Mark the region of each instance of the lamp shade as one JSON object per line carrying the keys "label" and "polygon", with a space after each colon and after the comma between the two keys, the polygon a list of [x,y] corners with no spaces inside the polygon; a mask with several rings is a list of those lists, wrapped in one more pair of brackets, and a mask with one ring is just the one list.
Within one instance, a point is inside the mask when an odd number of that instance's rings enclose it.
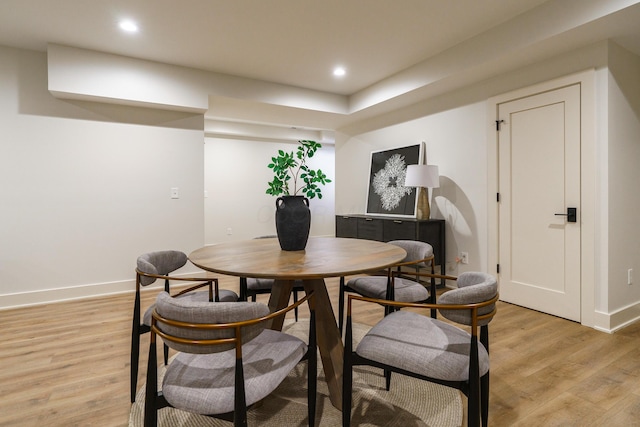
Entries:
{"label": "lamp shade", "polygon": [[439,188],[439,177],[438,166],[434,165],[408,165],[406,170],[405,187],[414,187],[435,188]]}

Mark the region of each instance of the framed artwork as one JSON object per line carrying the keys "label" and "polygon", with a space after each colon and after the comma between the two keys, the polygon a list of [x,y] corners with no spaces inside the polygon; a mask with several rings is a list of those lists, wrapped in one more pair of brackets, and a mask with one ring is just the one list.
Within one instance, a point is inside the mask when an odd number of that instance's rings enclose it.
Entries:
{"label": "framed artwork", "polygon": [[380,151],[373,151],[371,155],[366,214],[373,215],[408,217],[415,217],[417,204],[416,188],[404,186],[407,165],[418,164],[423,157],[423,143]]}

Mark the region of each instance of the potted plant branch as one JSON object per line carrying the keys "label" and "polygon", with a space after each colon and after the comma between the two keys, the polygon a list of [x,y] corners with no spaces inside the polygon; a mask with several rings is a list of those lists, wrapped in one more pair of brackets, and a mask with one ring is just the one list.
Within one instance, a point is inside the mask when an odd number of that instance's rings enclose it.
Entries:
{"label": "potted plant branch", "polygon": [[[282,150],[278,150],[278,156],[272,158],[268,166],[275,173],[272,181],[268,183],[268,187],[266,193],[274,196],[285,195],[297,195],[300,191],[309,198],[317,197],[321,200],[322,196],[321,189],[318,184],[324,185],[331,182],[321,169],[313,170],[307,164],[307,160],[313,157],[317,150],[322,147],[320,143],[309,140],[300,140],[295,154],[292,152],[288,153]],[[293,186],[291,191],[290,184]]]}
{"label": "potted plant branch", "polygon": [[321,148],[321,143],[309,140],[300,140],[296,152],[287,152],[279,150],[278,155],[272,158],[268,166],[274,173],[273,180],[269,182],[266,193],[275,196],[279,196],[276,201],[276,229],[280,245],[283,250],[292,251],[303,250],[306,246],[310,228],[310,214],[308,198],[322,198],[322,192],[320,186],[332,181],[319,169],[315,170],[308,167],[307,160],[313,157],[317,150]]}

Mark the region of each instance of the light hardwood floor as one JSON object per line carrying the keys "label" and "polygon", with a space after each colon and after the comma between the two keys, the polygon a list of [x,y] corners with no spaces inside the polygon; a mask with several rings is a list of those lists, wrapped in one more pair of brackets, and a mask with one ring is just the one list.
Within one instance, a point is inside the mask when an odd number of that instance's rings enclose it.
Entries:
{"label": "light hardwood floor", "polygon": [[[132,293],[44,305],[0,312],[0,426],[127,426],[129,413],[129,363]],[[640,323],[610,335],[565,320],[501,302],[498,306],[498,314],[490,326],[491,375],[490,426],[640,426]],[[375,307],[355,309],[355,322],[372,324],[382,316],[382,309]],[[144,383],[148,335],[142,338],[140,385]],[[222,287],[237,290],[237,278],[221,278]],[[331,278],[327,283],[333,301],[337,301],[337,280]],[[144,293],[143,304],[150,304],[157,294],[153,291]],[[402,386],[398,381],[396,375],[393,386]]]}

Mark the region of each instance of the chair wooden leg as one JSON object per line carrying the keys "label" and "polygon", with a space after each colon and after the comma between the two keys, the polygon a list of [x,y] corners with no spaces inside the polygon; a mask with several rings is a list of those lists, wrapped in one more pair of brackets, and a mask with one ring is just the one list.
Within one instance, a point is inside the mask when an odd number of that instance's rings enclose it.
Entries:
{"label": "chair wooden leg", "polygon": [[169,347],[165,344],[164,343],[163,347],[164,365],[166,366],[168,363],[169,351]]}
{"label": "chair wooden leg", "polygon": [[157,363],[155,339],[153,341],[150,345],[148,360],[145,396],[144,421],[144,427],[157,427]]}
{"label": "chair wooden leg", "polygon": [[343,331],[344,315],[344,309],[345,277],[341,276],[339,283],[339,303],[338,312],[339,310],[338,319],[338,323],[340,335],[342,335]]}
{"label": "chair wooden leg", "polygon": [[132,335],[132,345],[130,363],[130,399],[131,403],[134,403],[137,390],[138,365],[139,363],[139,336],[135,331]]}
{"label": "chair wooden leg", "polygon": [[246,399],[242,358],[236,358],[235,375],[235,390],[234,413],[234,427],[247,427],[247,416]]}
{"label": "chair wooden leg", "polygon": [[317,391],[317,341],[316,332],[315,311],[312,309],[310,316],[309,345],[308,349],[309,353],[308,362],[308,414],[309,426],[315,426]]}
{"label": "chair wooden leg", "polygon": [[469,375],[469,392],[467,396],[468,400],[468,426],[473,427],[480,427],[480,387],[478,349],[478,341],[477,336],[473,335],[471,341]]}
{"label": "chair wooden leg", "polygon": [[343,379],[342,402],[342,427],[350,427],[351,417],[352,395],[352,360],[351,362],[352,354],[352,327],[351,318],[349,315],[347,319],[345,341],[345,347],[343,361]]}
{"label": "chair wooden leg", "polygon": [[[488,371],[481,379],[481,412],[482,426],[487,427],[488,425],[489,394],[489,387],[490,377]],[[489,354],[489,341],[488,326],[483,324],[480,329],[480,341]]]}
{"label": "chair wooden leg", "polygon": [[137,383],[139,359],[140,333],[140,301],[139,292],[136,292],[134,307],[131,342],[130,369],[130,400],[132,404],[135,400],[135,396],[137,391]]}
{"label": "chair wooden leg", "polygon": [[[297,290],[294,289],[293,292],[293,299],[294,303],[297,303],[298,299],[298,295]],[[295,321],[298,322],[298,307],[295,307],[294,309],[294,313]]]}
{"label": "chair wooden leg", "polygon": [[241,301],[247,301],[247,278],[241,277],[239,280],[239,296],[238,300]]}
{"label": "chair wooden leg", "polygon": [[[436,285],[435,278],[431,276],[430,287],[430,299],[429,303],[436,304]],[[437,319],[437,309],[432,309],[431,312],[431,317],[435,319],[436,317]],[[435,262],[433,259],[431,262],[431,274],[435,274],[434,264]]]}
{"label": "chair wooden leg", "polygon": [[489,372],[481,378],[481,404],[480,402],[481,408],[481,414],[482,426],[487,427],[488,425],[488,420],[489,398]]}
{"label": "chair wooden leg", "polygon": [[[391,301],[395,301],[395,290],[394,283],[392,277],[393,276],[388,276],[387,281],[387,285],[386,296],[384,299]],[[394,312],[395,310],[392,306],[386,305],[384,307],[384,315],[385,317],[390,314]],[[400,267],[398,267],[398,272],[400,272]]]}

